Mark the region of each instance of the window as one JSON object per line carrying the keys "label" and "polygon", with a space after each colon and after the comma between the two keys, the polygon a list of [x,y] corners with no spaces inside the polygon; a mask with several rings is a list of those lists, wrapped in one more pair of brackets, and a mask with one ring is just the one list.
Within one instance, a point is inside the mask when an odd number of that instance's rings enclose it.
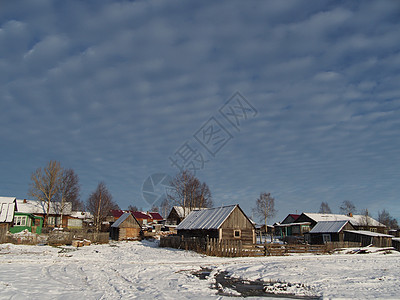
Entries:
{"label": "window", "polygon": [[48,225],[60,225],[61,218],[60,217],[50,216],[48,218]]}
{"label": "window", "polygon": [[241,230],[234,230],[234,238],[240,238],[241,236]]}
{"label": "window", "polygon": [[323,241],[324,243],[331,242],[331,235],[329,234],[323,234]]}
{"label": "window", "polygon": [[370,231],[373,232],[377,232],[377,228],[370,228]]}
{"label": "window", "polygon": [[25,216],[15,216],[14,219],[14,226],[26,226],[27,221],[26,223],[27,217]]}

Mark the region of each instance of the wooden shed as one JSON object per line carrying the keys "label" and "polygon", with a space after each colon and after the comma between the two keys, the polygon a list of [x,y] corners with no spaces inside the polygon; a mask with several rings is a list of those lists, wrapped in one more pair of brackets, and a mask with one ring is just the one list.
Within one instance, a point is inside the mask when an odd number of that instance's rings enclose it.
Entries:
{"label": "wooden shed", "polygon": [[322,221],[318,222],[310,232],[305,235],[306,240],[311,244],[324,244],[328,242],[344,242],[344,230],[354,230],[354,228],[349,221],[344,220],[342,221]]}
{"label": "wooden shed", "polygon": [[362,247],[365,247],[369,245],[372,245],[376,247],[392,247],[392,240],[393,236],[369,231],[365,231],[359,230],[355,231],[353,230],[349,230],[344,232],[345,233],[344,238],[345,241],[354,242],[360,242]]}
{"label": "wooden shed", "polygon": [[240,240],[244,243],[252,244],[256,242],[255,227],[253,223],[249,219],[238,205],[237,205],[219,207],[192,211],[177,227],[177,234],[184,237],[217,238],[220,240]]}
{"label": "wooden shed", "polygon": [[111,239],[116,240],[120,240],[118,241],[124,240],[139,239],[142,232],[140,223],[136,219],[131,213],[123,213],[119,219],[111,225],[110,230],[110,235]]}

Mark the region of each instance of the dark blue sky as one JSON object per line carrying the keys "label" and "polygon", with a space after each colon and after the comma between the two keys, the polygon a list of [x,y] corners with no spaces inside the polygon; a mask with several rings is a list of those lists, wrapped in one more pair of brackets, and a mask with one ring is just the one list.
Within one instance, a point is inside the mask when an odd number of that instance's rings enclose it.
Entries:
{"label": "dark blue sky", "polygon": [[239,203],[249,215],[260,192],[271,192],[276,200],[277,215],[274,221],[282,220],[288,213],[317,212],[322,201],[327,202],[336,213],[342,201],[351,200],[359,210],[367,208],[376,217],[379,210],[386,209],[395,217],[400,219],[399,197],[400,191],[400,1],[80,1],[43,1],[0,1],[0,195],[27,198],[31,172],[52,160],[59,160],[64,168],[73,168],[80,177],[84,202],[100,181],[104,181],[121,209],[131,204],[147,209],[149,203],[142,198],[142,185],[149,176],[156,173],[175,175],[179,169],[171,165],[171,159],[196,164],[198,177],[209,184],[216,205]]}

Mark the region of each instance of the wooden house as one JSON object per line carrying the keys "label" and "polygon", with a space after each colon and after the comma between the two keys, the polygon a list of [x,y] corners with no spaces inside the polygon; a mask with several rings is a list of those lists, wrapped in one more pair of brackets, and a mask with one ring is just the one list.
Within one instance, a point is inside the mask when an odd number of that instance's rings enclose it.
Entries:
{"label": "wooden house", "polygon": [[43,217],[45,220],[46,227],[61,227],[68,228],[68,220],[72,212],[72,202],[65,202],[62,208],[61,202],[51,202],[49,211],[47,213],[47,206],[44,202],[24,199],[22,200],[16,199],[17,207],[17,211],[21,213],[30,214],[37,216]]}
{"label": "wooden house", "polygon": [[310,213],[303,213],[296,219],[295,223],[310,222],[312,229],[319,221],[344,221],[346,220],[350,222],[353,227],[357,230],[361,230],[387,234],[387,227],[369,216],[361,215],[351,215],[332,214]]}
{"label": "wooden house", "polygon": [[197,210],[193,210],[177,227],[177,234],[184,237],[217,238],[220,240],[240,240],[244,243],[250,243],[252,244],[256,242],[255,226],[254,225],[238,205],[230,205],[232,206],[227,206]]}
{"label": "wooden house", "polygon": [[354,228],[348,220],[343,221],[321,221],[316,224],[310,232],[305,235],[306,241],[311,244],[324,244],[328,242],[344,242],[344,230],[354,230]]}
{"label": "wooden house", "polygon": [[142,212],[136,211],[131,211],[130,213],[133,215],[140,224],[142,226],[147,227],[151,222],[151,217],[148,215]]}
{"label": "wooden house", "polygon": [[167,218],[166,219],[166,225],[178,225],[189,215],[192,210],[200,210],[200,208],[192,208],[177,206],[173,206]]}
{"label": "wooden house", "polygon": [[14,221],[12,227],[8,228],[11,233],[17,233],[26,230],[33,233],[41,234],[43,225],[44,218],[39,216],[35,216],[35,215],[29,213],[15,212],[14,217]]}
{"label": "wooden house", "polygon": [[121,215],[118,220],[113,223],[110,228],[110,235],[111,239],[120,241],[123,240],[139,239],[142,231],[140,223],[136,219],[131,213],[127,212]]}
{"label": "wooden house", "polygon": [[299,237],[310,231],[310,222],[305,222],[295,223],[295,222],[299,217],[301,215],[295,214],[288,214],[282,222],[278,222],[274,224],[274,232],[275,236],[282,238],[293,237]]}
{"label": "wooden house", "polygon": [[158,224],[162,224],[163,220],[163,217],[157,212],[149,212],[146,214],[150,216],[150,220],[153,225]]}

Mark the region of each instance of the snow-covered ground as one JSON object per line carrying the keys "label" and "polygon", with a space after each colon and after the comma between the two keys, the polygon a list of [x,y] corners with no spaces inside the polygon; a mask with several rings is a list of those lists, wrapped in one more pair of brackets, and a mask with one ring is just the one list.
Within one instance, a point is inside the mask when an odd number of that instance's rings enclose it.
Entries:
{"label": "snow-covered ground", "polygon": [[315,294],[331,299],[341,298],[350,299],[400,299],[400,255],[397,251],[387,255],[382,252],[366,254],[300,255],[279,257],[235,258],[208,257],[191,252],[157,247],[157,242],[142,241],[144,242],[124,242],[102,245],[92,245],[76,249],[72,247],[28,246],[5,244],[0,244],[0,299],[186,299],[228,299],[228,297],[217,295],[216,290],[210,288],[215,279],[213,275],[204,281],[191,274],[203,267],[213,269],[212,275],[220,271],[227,271],[234,276],[252,280],[261,279],[291,283],[293,287],[297,283],[307,285]]}

